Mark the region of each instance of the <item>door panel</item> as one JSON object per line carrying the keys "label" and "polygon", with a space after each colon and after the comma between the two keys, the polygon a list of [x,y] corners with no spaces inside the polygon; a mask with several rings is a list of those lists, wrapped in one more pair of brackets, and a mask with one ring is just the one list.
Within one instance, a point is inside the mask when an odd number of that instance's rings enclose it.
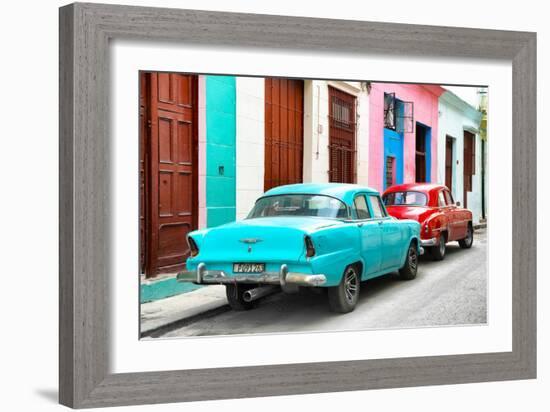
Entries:
{"label": "door panel", "polygon": [[303,80],[265,78],[265,157],[264,190],[281,185],[299,183],[303,182]]}
{"label": "door panel", "polygon": [[150,96],[147,102],[150,128],[148,143],[145,147],[147,157],[150,161],[146,172],[148,183],[146,187],[147,227],[145,243],[147,246],[145,254],[145,272],[147,276],[153,276],[160,273],[175,272],[183,268],[189,253],[186,237],[187,233],[197,228],[198,214],[198,175],[197,171],[198,161],[197,126],[197,77],[170,73],[150,73]]}
{"label": "door panel", "polygon": [[379,226],[381,234],[381,260],[380,269],[382,270],[399,265],[403,256],[402,251],[403,240],[399,222],[388,217],[381,200],[378,195],[368,195],[367,197],[372,216]]}
{"label": "door panel", "polygon": [[358,224],[361,236],[361,255],[365,263],[364,276],[362,279],[365,280],[377,274],[381,270],[382,248],[382,229],[377,220],[366,220]]}
{"label": "door panel", "polygon": [[329,140],[329,181],[343,183],[355,183],[355,171],[356,107],[356,97],[349,94],[329,86],[329,117],[330,121]]}
{"label": "door panel", "polygon": [[405,251],[404,246],[403,231],[401,230],[400,223],[396,220],[386,218],[381,220],[382,246],[381,268],[384,269],[394,267],[401,264],[404,258]]}

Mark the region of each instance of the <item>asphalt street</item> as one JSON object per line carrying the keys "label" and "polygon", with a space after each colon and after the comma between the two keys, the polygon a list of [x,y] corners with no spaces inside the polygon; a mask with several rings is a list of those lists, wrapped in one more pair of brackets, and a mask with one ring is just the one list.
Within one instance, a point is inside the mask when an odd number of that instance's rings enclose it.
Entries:
{"label": "asphalt street", "polygon": [[462,250],[456,241],[448,244],[447,255],[443,261],[433,261],[427,256],[422,256],[416,280],[400,281],[395,273],[362,283],[359,301],[355,310],[347,314],[337,314],[329,312],[327,298],[324,293],[308,290],[295,294],[278,293],[263,299],[255,309],[243,312],[229,310],[203,317],[177,328],[165,332],[161,337],[197,336],[316,331],[328,331],[422,327],[452,325],[464,325],[486,323],[487,318],[486,233],[485,228],[475,231],[474,244],[471,249]]}

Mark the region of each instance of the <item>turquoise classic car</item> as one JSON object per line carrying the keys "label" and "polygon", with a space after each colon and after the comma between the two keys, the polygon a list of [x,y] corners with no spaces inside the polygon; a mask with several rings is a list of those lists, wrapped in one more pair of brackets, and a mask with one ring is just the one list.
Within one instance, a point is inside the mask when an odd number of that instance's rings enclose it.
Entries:
{"label": "turquoise classic car", "polygon": [[191,232],[187,238],[190,249],[185,271],[178,274],[178,280],[203,284],[225,284],[229,304],[236,310],[245,310],[254,307],[258,299],[277,290],[292,293],[303,287],[327,288],[330,309],[344,314],[355,309],[362,281],[397,271],[402,279],[412,279],[416,277],[420,247],[420,224],[412,220],[398,220],[388,215],[378,192],[367,187],[349,184],[326,183],[322,184],[300,184],[281,186],[271,189],[258,199],[246,219],[216,227]]}

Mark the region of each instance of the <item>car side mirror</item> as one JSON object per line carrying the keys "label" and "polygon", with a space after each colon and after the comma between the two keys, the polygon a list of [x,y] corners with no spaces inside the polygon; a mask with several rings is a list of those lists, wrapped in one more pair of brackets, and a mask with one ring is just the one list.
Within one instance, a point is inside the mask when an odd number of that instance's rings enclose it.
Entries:
{"label": "car side mirror", "polygon": [[457,207],[460,207],[461,205],[460,201],[457,201],[456,204]]}

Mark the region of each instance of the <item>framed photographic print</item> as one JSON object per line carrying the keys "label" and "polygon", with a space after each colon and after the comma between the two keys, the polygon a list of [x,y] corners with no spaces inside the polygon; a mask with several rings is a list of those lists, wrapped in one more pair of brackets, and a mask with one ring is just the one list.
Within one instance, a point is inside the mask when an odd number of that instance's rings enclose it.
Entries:
{"label": "framed photographic print", "polygon": [[534,378],[536,374],[536,190],[536,35],[531,33],[76,3],[60,10],[60,402],[77,408]]}

